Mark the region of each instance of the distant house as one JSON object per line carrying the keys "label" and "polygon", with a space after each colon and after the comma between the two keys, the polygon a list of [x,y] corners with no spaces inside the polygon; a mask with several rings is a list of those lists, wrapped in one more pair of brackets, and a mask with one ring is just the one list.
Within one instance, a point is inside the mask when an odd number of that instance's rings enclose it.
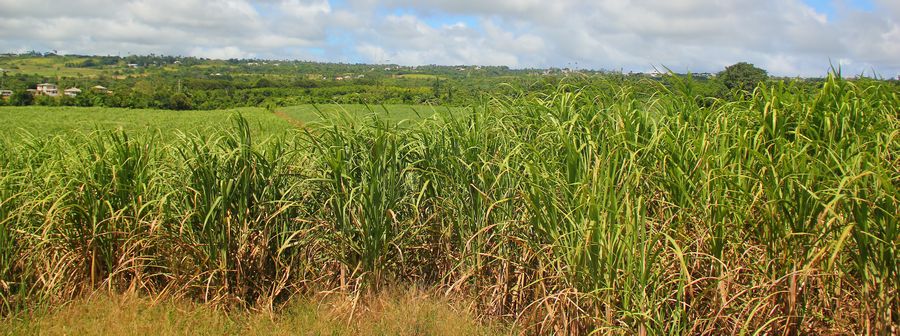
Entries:
{"label": "distant house", "polygon": [[130,68],[137,68],[140,66],[137,64],[133,64],[134,63],[130,64],[128,64],[126,65]]}
{"label": "distant house", "polygon": [[13,91],[10,90],[0,89],[0,99],[4,99],[5,100],[10,98],[13,92]]}
{"label": "distant house", "polygon": [[54,96],[58,96],[59,92],[58,93],[58,88],[55,84],[45,83],[41,83],[43,84],[38,84],[36,87],[36,94],[41,95]]}
{"label": "distant house", "polygon": [[65,90],[64,91],[64,95],[71,97],[75,97],[83,91],[75,87],[73,87]]}
{"label": "distant house", "polygon": [[99,85],[92,87],[91,90],[98,93],[108,93],[109,91],[107,88]]}

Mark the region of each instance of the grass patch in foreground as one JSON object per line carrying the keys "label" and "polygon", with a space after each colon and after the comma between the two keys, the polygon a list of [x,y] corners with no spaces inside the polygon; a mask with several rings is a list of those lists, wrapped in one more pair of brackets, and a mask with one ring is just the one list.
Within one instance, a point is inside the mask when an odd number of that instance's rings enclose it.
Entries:
{"label": "grass patch in foreground", "polygon": [[363,298],[355,306],[352,296],[333,296],[314,300],[298,299],[287,304],[278,313],[264,312],[228,311],[214,306],[170,299],[156,300],[132,295],[110,296],[99,294],[93,298],[77,300],[57,308],[17,315],[0,321],[0,328],[4,335],[238,335],[494,335],[510,333],[507,329],[494,325],[478,322],[476,318],[456,304],[437,298],[416,290],[386,292],[367,299]]}

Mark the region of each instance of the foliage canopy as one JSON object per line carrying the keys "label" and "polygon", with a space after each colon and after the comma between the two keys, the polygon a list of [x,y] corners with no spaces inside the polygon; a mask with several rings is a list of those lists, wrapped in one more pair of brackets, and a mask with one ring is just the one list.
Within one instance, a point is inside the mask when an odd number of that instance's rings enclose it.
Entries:
{"label": "foliage canopy", "polygon": [[727,67],[717,75],[719,79],[728,89],[739,89],[747,91],[752,91],[758,84],[767,80],[769,78],[766,70],[758,68],[752,64],[744,62],[740,62]]}

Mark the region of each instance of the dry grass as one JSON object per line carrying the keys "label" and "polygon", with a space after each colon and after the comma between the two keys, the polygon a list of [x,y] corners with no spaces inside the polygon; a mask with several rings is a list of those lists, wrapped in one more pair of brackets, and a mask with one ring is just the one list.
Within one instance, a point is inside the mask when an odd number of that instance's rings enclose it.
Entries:
{"label": "dry grass", "polygon": [[233,310],[222,309],[215,306],[174,299],[157,299],[132,295],[114,295],[98,294],[89,298],[76,300],[59,307],[18,314],[0,321],[0,327],[6,335],[278,335],[498,335],[511,333],[509,329],[500,325],[481,322],[461,303],[454,303],[415,289],[403,290],[388,290],[366,298],[339,294],[321,296],[316,299],[295,299],[285,304],[276,312]]}

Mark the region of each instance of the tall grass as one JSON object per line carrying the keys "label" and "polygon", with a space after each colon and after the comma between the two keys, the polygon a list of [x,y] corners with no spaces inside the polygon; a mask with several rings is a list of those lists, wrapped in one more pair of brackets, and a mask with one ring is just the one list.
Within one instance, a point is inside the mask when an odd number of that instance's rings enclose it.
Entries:
{"label": "tall grass", "polygon": [[186,138],[178,150],[187,180],[184,187],[186,192],[175,207],[188,210],[177,235],[185,238],[193,253],[194,272],[205,273],[199,278],[205,282],[204,297],[209,299],[211,290],[220,292],[214,296],[225,295],[241,300],[255,301],[258,296],[266,294],[268,285],[277,283],[276,278],[284,265],[279,262],[284,255],[290,235],[295,231],[288,218],[292,208],[287,195],[290,190],[288,171],[284,162],[290,158],[285,142],[275,141],[266,144],[263,149],[255,148],[249,124],[244,118],[237,118],[233,130],[218,138],[208,139],[203,136]]}
{"label": "tall grass", "polygon": [[387,285],[412,284],[476,298],[481,314],[507,320],[532,333],[676,334],[827,333],[891,334],[900,325],[897,260],[900,171],[900,98],[895,84],[873,81],[848,81],[834,74],[812,95],[787,82],[763,86],[728,101],[696,97],[689,79],[641,83],[642,87],[610,81],[586,87],[561,86],[551,94],[499,97],[469,110],[439,113],[412,126],[378,118],[359,120],[340,118],[291,137],[255,141],[249,123],[240,117],[229,131],[188,134],[165,145],[152,136],[136,138],[120,132],[95,132],[73,140],[29,138],[18,144],[3,144],[0,180],[0,288],[4,312],[22,308],[26,299],[61,300],[95,289],[165,293],[205,301],[271,308],[291,294],[315,291],[375,292]]}
{"label": "tall grass", "polygon": [[335,126],[325,128],[311,138],[315,145],[315,149],[324,165],[319,171],[323,178],[319,186],[327,195],[322,205],[326,212],[323,216],[329,224],[325,232],[330,232],[329,245],[335,250],[331,253],[342,265],[342,272],[359,279],[373,279],[376,285],[391,270],[403,272],[403,253],[408,247],[403,245],[405,236],[414,232],[417,224],[409,222],[412,199],[416,194],[408,180],[411,156],[407,132],[377,119],[370,126],[359,131]]}

